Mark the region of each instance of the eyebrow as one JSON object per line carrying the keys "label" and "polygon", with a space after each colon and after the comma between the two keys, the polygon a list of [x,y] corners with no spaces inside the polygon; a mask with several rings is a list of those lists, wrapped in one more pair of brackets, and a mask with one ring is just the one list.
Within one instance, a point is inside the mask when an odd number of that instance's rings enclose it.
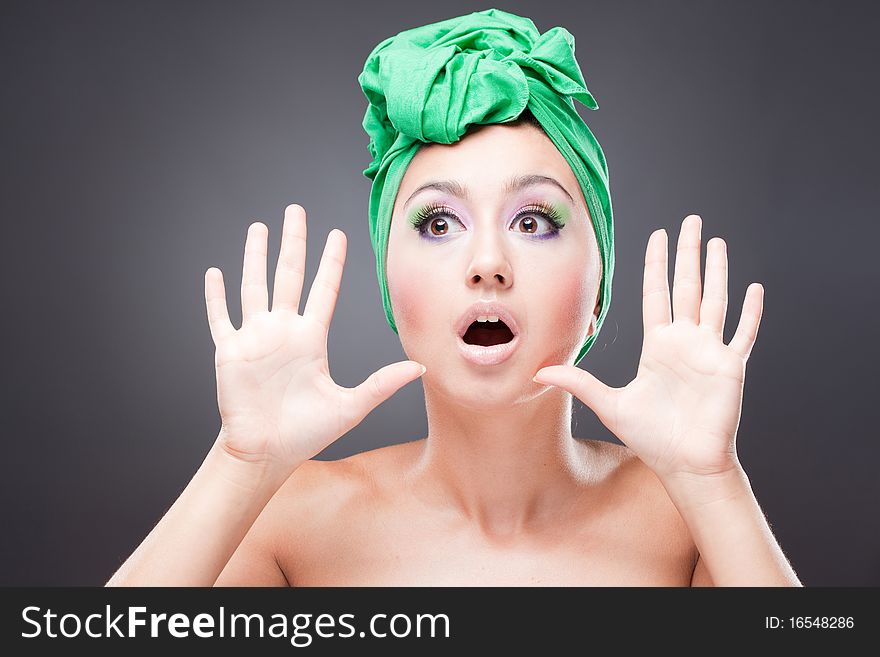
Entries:
{"label": "eyebrow", "polygon": [[[572,196],[558,181],[551,177],[536,174],[513,176],[504,183],[503,189],[507,194],[526,187],[542,184],[549,184],[558,188],[574,203]],[[444,181],[431,181],[420,186],[411,194],[404,207],[408,206],[415,196],[424,191],[432,189],[448,193],[457,197],[467,200],[469,197],[467,188],[457,181],[452,180]]]}

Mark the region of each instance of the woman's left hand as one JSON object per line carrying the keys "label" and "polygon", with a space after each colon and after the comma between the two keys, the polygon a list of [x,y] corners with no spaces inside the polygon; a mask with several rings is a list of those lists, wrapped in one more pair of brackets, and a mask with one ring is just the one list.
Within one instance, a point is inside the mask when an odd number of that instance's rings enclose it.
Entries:
{"label": "woman's left hand", "polygon": [[665,229],[656,230],[648,240],[645,263],[643,302],[644,342],[636,378],[623,388],[608,387],[585,370],[569,365],[547,366],[537,371],[535,381],[566,389],[594,411],[603,424],[660,477],[721,474],[739,467],[735,444],[741,411],[746,363],[755,342],[763,308],[763,285],[753,282],[746,291],[741,319],[730,345],[723,344],[723,331],[727,307],[728,266],[725,241],[716,237],[708,242],[705,289],[701,291],[700,261],[702,219],[697,215],[689,215],[682,223],[676,255],[671,317],[668,281],[668,239]]}

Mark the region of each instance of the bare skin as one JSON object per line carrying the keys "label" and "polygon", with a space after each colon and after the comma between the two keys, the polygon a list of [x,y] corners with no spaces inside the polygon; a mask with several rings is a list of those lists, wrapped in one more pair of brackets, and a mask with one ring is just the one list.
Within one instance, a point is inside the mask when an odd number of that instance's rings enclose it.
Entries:
{"label": "bare skin", "polygon": [[697,553],[686,526],[656,476],[623,446],[601,441],[578,441],[584,459],[592,464],[594,472],[572,496],[568,506],[546,512],[535,524],[505,536],[490,536],[450,506],[437,503],[435,493],[415,482],[426,439],[367,451],[339,461],[309,461],[298,468],[266,508],[217,581],[218,586],[532,586],[711,586],[711,580],[703,567],[693,574]]}
{"label": "bare skin", "polygon": [[[346,237],[332,230],[304,309],[299,313],[305,257],[306,213],[298,204],[287,207],[271,312],[266,275],[267,227],[252,223],[245,247],[241,330],[230,325],[220,270],[206,271],[206,305],[215,346],[221,429],[201,468],[169,511],[107,585],[649,585],[799,585],[757,505],[734,449],[745,362],[758,329],[762,290],[750,287],[738,333],[729,346],[719,342],[726,302],[726,254],[717,238],[710,246],[702,324],[698,324],[700,223],[686,217],[679,240],[673,324],[666,280],[666,232],[655,231],[647,245],[645,282],[645,344],[637,378],[625,388],[609,388],[572,364],[597,315],[601,262],[583,196],[568,165],[546,136],[533,126],[486,126],[452,145],[428,145],[414,158],[403,179],[394,210],[387,263],[389,290],[402,345],[410,360],[383,366],[356,388],[339,387],[328,373],[327,336],[345,264]],[[427,437],[326,463],[313,458],[403,386],[422,377],[429,428]],[[475,300],[502,300],[516,313],[524,339],[512,358],[497,366],[475,366],[457,354],[452,322]],[[413,192],[427,180],[467,180],[469,197],[456,199],[435,189],[421,196],[449,206],[436,242],[413,229]],[[574,438],[570,432],[573,395],[588,405],[625,445]],[[566,217],[565,227],[552,239],[534,237],[551,226],[522,206],[537,200],[554,204]],[[547,184],[511,192],[503,182],[530,173],[554,178],[565,191],[562,196]]]}

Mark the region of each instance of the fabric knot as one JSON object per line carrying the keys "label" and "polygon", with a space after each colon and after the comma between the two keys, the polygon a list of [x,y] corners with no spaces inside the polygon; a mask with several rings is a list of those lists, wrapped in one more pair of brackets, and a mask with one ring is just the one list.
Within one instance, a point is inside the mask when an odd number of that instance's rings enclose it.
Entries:
{"label": "fabric knot", "polygon": [[472,124],[502,123],[517,118],[526,107],[532,94],[531,85],[545,85],[555,94],[576,99],[592,110],[599,106],[587,87],[576,59],[574,38],[564,27],[555,27],[540,35],[532,20],[493,9],[404,31],[380,43],[371,53],[358,80],[370,104],[363,125],[370,137],[369,150],[373,159],[364,174],[372,178],[378,170],[382,160],[399,134],[425,142],[452,143],[459,140]]}

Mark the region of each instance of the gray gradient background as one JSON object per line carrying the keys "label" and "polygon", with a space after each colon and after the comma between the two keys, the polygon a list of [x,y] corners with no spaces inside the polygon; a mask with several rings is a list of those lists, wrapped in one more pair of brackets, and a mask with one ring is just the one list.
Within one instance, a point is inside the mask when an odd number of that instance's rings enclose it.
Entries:
{"label": "gray gradient background", "polygon": [[[683,216],[695,211],[704,217],[703,245],[716,234],[728,242],[731,270],[726,342],[733,336],[747,284],[758,280],[766,286],[765,314],[749,365],[737,449],[779,542],[806,585],[880,585],[880,498],[877,385],[878,110],[876,18],[867,3],[573,2],[543,1],[498,4],[370,2],[344,9],[337,3],[257,2],[222,3],[6,2],[0,11],[2,66],[3,367],[0,585],[101,585],[149,532],[196,471],[219,429],[211,340],[204,308],[203,275],[210,265],[224,270],[233,324],[239,326],[241,261],[247,224],[258,219],[270,225],[270,269],[274,272],[284,205],[298,201],[309,213],[308,291],[329,229],[340,227],[349,237],[347,265],[329,340],[331,373],[341,385],[354,386],[384,364],[407,358],[383,316],[367,224],[367,139],[361,125],[366,104],[355,78],[372,46],[403,29],[494,6],[532,17],[541,32],[561,24],[575,35],[579,62],[601,110],[580,109],[605,149],[610,166],[616,225],[617,264],[611,310],[595,346],[581,364],[610,385],[623,386],[635,375],[641,344],[641,289],[645,243],[652,229],[667,227],[673,245]],[[318,457],[328,460],[426,435],[421,384],[409,384]],[[618,441],[576,401],[576,435]]]}

